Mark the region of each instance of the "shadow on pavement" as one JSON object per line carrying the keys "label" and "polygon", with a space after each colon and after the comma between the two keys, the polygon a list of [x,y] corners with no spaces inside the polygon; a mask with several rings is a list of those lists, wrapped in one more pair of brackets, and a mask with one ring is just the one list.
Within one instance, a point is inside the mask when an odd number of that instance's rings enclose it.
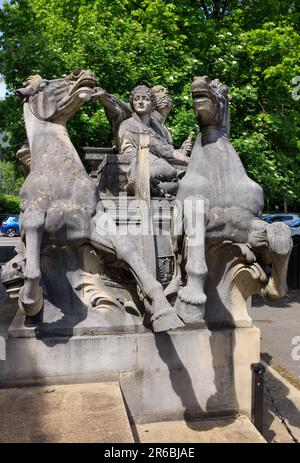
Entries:
{"label": "shadow on pavement", "polygon": [[[274,412],[274,407],[266,389],[266,385],[268,386],[276,404],[282,415],[287,421],[287,425],[297,428],[296,431],[292,429],[293,433],[298,440],[300,439],[300,400],[298,404],[289,398],[290,391],[286,384],[277,379],[270,371],[266,371],[265,377],[266,383],[264,390],[264,414],[263,437],[269,442],[292,443],[293,439],[285,428],[284,425]],[[271,365],[272,358],[268,353],[262,353],[261,357],[267,364]]]}
{"label": "shadow on pavement", "polygon": [[270,300],[266,299],[261,296],[257,295],[253,296],[252,301],[252,306],[255,307],[259,307],[266,306],[274,308],[287,308],[292,306],[294,304],[298,302],[300,306],[300,292],[299,290],[295,290],[293,291],[289,291],[287,295],[284,298],[276,300]]}

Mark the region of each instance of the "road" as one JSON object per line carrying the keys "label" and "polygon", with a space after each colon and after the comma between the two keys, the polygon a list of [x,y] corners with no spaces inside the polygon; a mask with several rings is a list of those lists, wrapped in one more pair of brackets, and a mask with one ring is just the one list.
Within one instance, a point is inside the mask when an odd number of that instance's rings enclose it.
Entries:
{"label": "road", "polygon": [[14,249],[20,239],[19,237],[15,238],[0,237],[0,267],[6,262],[12,258],[15,254]]}
{"label": "road", "polygon": [[10,246],[16,246],[16,245],[20,239],[20,237],[11,238],[0,236],[0,245],[1,247]]}
{"label": "road", "polygon": [[261,330],[261,348],[262,356],[267,362],[271,361],[287,370],[288,373],[299,381],[300,379],[300,290],[296,291],[290,291],[285,298],[277,301],[266,301],[262,298],[258,296],[253,297],[253,305],[249,312],[254,324]]}

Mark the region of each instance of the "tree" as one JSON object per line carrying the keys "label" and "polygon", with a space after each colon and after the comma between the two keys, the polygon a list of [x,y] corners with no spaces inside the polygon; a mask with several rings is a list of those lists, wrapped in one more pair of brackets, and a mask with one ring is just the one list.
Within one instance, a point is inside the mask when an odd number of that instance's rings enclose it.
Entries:
{"label": "tree", "polygon": [[13,163],[8,161],[0,161],[0,195],[13,195],[18,194],[20,189],[23,182],[23,178],[16,175],[16,172]]}
{"label": "tree", "polygon": [[[239,151],[249,175],[262,185],[271,203],[296,200],[300,192],[299,166],[300,154],[299,132],[300,128],[299,102],[292,99],[292,78],[300,74],[298,59],[300,47],[299,23],[300,11],[299,2],[295,0],[188,0],[146,0],[139,2],[130,0],[12,0],[10,4],[4,4],[0,14],[0,72],[4,75],[10,91],[16,89],[29,74],[38,73],[48,78],[60,77],[76,67],[86,68],[95,71],[100,85],[126,100],[131,89],[141,83],[152,85],[160,83],[168,87],[175,101],[175,109],[169,121],[175,143],[178,147],[189,133],[197,130],[190,97],[190,85],[194,76],[207,74],[219,78],[229,86],[233,97],[231,106],[233,143]],[[69,126],[71,137],[80,153],[86,145],[111,146],[111,133],[103,111],[97,103],[90,103],[79,112]],[[14,162],[15,154],[25,136],[20,105],[12,94],[0,103],[0,129],[6,132],[10,145],[5,151],[5,158]]]}

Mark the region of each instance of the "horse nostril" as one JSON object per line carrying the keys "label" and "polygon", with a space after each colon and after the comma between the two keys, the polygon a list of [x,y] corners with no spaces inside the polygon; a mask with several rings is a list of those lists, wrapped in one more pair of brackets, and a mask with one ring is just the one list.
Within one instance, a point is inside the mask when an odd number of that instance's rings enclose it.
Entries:
{"label": "horse nostril", "polygon": [[20,270],[20,265],[18,263],[14,262],[12,265],[13,268],[17,270]]}

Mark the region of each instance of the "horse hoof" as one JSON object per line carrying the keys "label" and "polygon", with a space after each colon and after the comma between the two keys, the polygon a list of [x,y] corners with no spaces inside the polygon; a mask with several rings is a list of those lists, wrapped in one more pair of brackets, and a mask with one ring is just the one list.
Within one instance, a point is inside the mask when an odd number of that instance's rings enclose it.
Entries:
{"label": "horse hoof", "polygon": [[188,285],[178,290],[178,299],[187,305],[200,306],[201,306],[205,305],[207,298],[207,297],[204,293],[200,288],[195,288],[191,286]]}
{"label": "horse hoof", "polygon": [[21,311],[27,316],[32,317],[36,315],[42,310],[43,306],[44,299],[43,298],[43,293],[41,288],[39,288],[39,292],[38,297],[35,301],[29,298],[23,294],[24,292],[24,287],[22,287],[20,291],[18,303],[18,305]]}
{"label": "horse hoof", "polygon": [[152,330],[155,332],[162,332],[171,330],[183,327],[185,326],[183,322],[179,318],[174,310],[167,308],[169,309],[162,310],[156,313],[151,316],[151,320]]}
{"label": "horse hoof", "polygon": [[282,298],[286,295],[288,289],[286,284],[278,284],[275,279],[271,276],[267,284],[261,291],[261,295],[266,298],[272,300],[274,300]]}
{"label": "horse hoof", "polygon": [[205,302],[202,304],[196,304],[188,303],[184,301],[181,300],[179,296],[178,296],[175,303],[175,309],[178,315],[184,322],[186,324],[196,323],[203,322],[204,318],[205,306]]}
{"label": "horse hoof", "polygon": [[263,297],[270,300],[274,300],[283,298],[286,294],[287,293],[287,289],[278,289],[273,286],[268,284],[262,291],[261,293]]}

